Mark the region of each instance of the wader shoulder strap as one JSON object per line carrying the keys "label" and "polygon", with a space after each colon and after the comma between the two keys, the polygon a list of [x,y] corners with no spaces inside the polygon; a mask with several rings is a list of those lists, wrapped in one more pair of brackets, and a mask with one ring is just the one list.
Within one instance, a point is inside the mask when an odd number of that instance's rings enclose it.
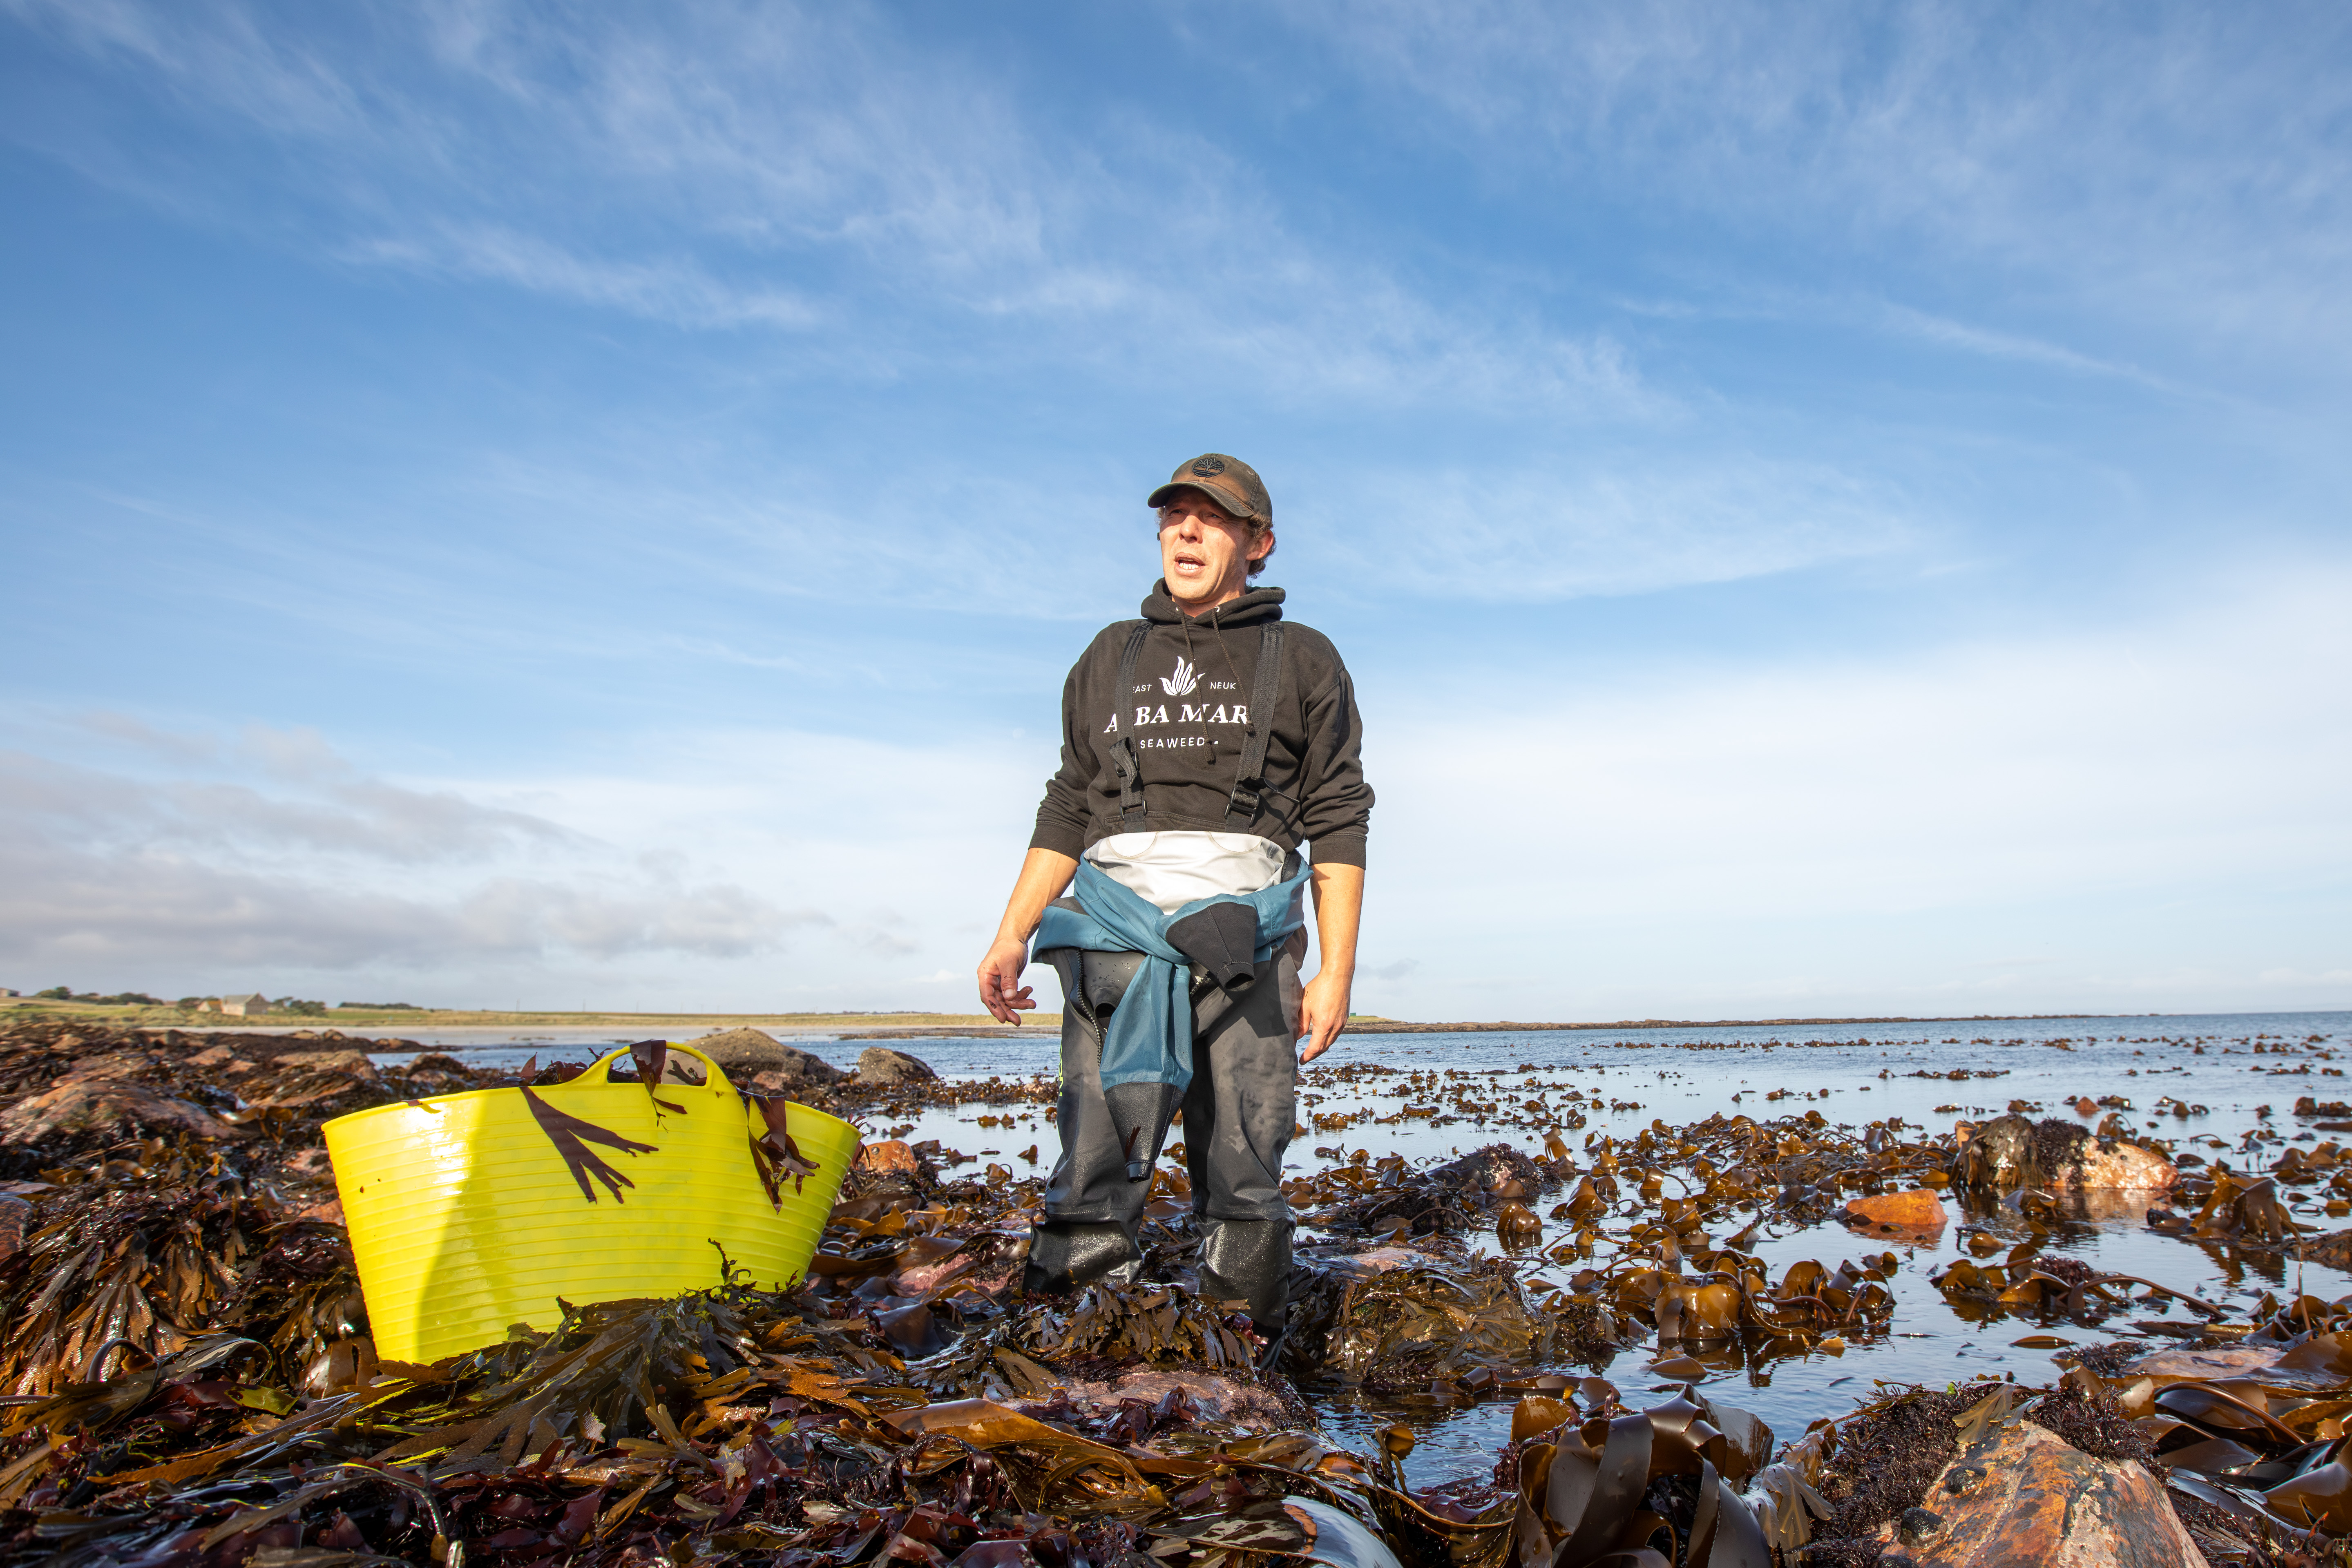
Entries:
{"label": "wader shoulder strap", "polygon": [[1280,700],[1283,668],[1283,623],[1275,620],[1263,626],[1261,648],[1251,696],[1250,721],[1224,826],[1227,830],[1245,830],[1259,814],[1265,784],[1264,773],[1271,727]]}
{"label": "wader shoulder strap", "polygon": [[1151,625],[1148,619],[1137,622],[1125,642],[1116,679],[1113,718],[1119,731],[1110,748],[1111,763],[1120,788],[1120,831],[1139,831],[1147,808],[1141,791],[1139,753],[1125,718],[1134,688],[1136,666]]}

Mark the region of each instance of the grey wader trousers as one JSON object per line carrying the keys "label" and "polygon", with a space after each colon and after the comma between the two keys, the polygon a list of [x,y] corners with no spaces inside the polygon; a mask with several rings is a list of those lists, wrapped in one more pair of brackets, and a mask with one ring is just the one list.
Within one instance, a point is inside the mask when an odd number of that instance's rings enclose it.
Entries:
{"label": "grey wader trousers", "polygon": [[[1180,1106],[1192,1208],[1202,1238],[1198,1287],[1204,1299],[1246,1301],[1254,1322],[1271,1334],[1286,1322],[1293,1219],[1280,1187],[1285,1151],[1296,1122],[1296,1042],[1303,993],[1297,966],[1305,946],[1302,931],[1274,958],[1255,965],[1252,984],[1239,1000],[1195,977],[1193,1077]],[[1142,1264],[1138,1235],[1166,1124],[1146,1132],[1142,1179],[1129,1179],[1129,1156],[1114,1124],[1098,1077],[1104,1028],[1140,963],[1140,955],[1063,948],[1038,954],[1056,966],[1066,996],[1057,1126],[1063,1146],[1044,1194],[1046,1218],[1035,1227],[1023,1285],[1031,1291],[1061,1292],[1098,1278],[1134,1281]]]}

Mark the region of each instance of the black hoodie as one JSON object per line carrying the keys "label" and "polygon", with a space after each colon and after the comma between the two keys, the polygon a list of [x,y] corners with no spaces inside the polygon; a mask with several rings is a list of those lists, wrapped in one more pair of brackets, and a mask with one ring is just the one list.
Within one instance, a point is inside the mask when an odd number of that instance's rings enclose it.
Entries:
{"label": "black hoodie", "polygon": [[[1101,631],[1072,668],[1064,690],[1062,760],[1039,807],[1032,845],[1076,858],[1085,847],[1123,830],[1110,747],[1122,732],[1135,738],[1146,811],[1136,830],[1228,830],[1227,811],[1241,760],[1265,623],[1282,619],[1283,589],[1260,587],[1196,617],[1184,616],[1160,582],[1140,607],[1150,626],[1137,662],[1134,691],[1115,693],[1120,655],[1136,622],[1118,622]],[[1349,674],[1329,639],[1311,628],[1290,622],[1284,629],[1282,692],[1271,718],[1261,806],[1246,830],[1291,848],[1310,841],[1316,862],[1362,866],[1373,795],[1360,766],[1360,722]]]}

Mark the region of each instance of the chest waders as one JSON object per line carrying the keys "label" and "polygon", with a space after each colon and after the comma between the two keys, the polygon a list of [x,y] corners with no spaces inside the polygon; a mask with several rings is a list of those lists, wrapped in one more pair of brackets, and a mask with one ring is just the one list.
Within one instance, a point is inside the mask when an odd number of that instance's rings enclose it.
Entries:
{"label": "chest waders", "polygon": [[[1139,1234],[1153,1168],[1165,1141],[1171,1115],[1181,1106],[1192,1210],[1201,1235],[1197,1290],[1205,1299],[1244,1302],[1259,1329],[1273,1339],[1286,1322],[1293,1221],[1280,1185],[1285,1152],[1296,1121],[1296,1058],[1305,936],[1300,931],[1273,957],[1253,964],[1192,968],[1193,1074],[1180,1100],[1170,1085],[1124,1084],[1106,1097],[1099,1073],[1105,1031],[1143,963],[1142,954],[1055,947],[1035,954],[1055,967],[1065,995],[1057,1128],[1063,1146],[1044,1194],[1045,1218],[1035,1226],[1023,1286],[1031,1291],[1059,1292],[1099,1278],[1132,1282],[1141,1272]],[[1282,625],[1264,626],[1248,731],[1222,830],[1250,832],[1263,806],[1268,734],[1282,687]],[[1109,752],[1120,789],[1120,832],[1150,831],[1138,751],[1124,723]],[[1124,710],[1150,622],[1133,628],[1122,650],[1115,694]]]}

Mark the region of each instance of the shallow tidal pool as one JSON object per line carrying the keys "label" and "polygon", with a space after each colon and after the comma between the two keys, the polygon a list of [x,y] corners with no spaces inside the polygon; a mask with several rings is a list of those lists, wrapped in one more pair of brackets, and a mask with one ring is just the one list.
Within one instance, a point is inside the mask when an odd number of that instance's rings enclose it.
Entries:
{"label": "shallow tidal pool", "polygon": [[[1551,1128],[1581,1157],[1587,1142],[1742,1112],[1760,1121],[1817,1110],[1830,1126],[1857,1131],[1898,1120],[1908,1141],[2028,1106],[2027,1115],[2076,1119],[2074,1100],[2121,1097],[2131,1109],[2105,1108],[2182,1154],[2242,1171],[2267,1169],[2286,1148],[2333,1137],[2295,1103],[2352,1099],[2352,1013],[1941,1021],[1845,1025],[1349,1036],[1301,1079],[1299,1116],[1310,1130],[1289,1148],[1287,1173],[1307,1175],[1328,1163],[1318,1148],[1431,1163],[1500,1141],[1539,1158]],[[1837,1220],[1778,1229],[1768,1216],[1749,1247],[1778,1277],[1791,1263],[1895,1253],[1893,1318],[1883,1336],[1847,1336],[1843,1354],[1805,1353],[1750,1365],[1738,1343],[1696,1351],[1710,1396],[1758,1413],[1784,1443],[1817,1418],[1842,1415],[1885,1383],[1932,1384],[2008,1373],[2029,1384],[2051,1381],[2053,1349],[2014,1342],[2044,1334],[2081,1346],[2129,1336],[2164,1343],[2162,1330],[2134,1325],[2195,1322],[2182,1309],[2136,1303],[2095,1330],[2027,1315],[1969,1321],[1928,1281],[1982,1233],[2009,1247],[2032,1229],[2015,1200],[1969,1205],[1947,1193],[1948,1225],[1935,1240],[1906,1243],[1853,1232]],[[2042,1248],[2105,1273],[2140,1276],[2248,1316],[2262,1296],[2352,1294],[2352,1276],[2282,1256],[2162,1236],[2145,1226],[2146,1198],[2092,1198],[2053,1225]],[[1419,1437],[1406,1469],[1419,1485],[1486,1472],[1507,1435],[1513,1395],[1448,1404],[1311,1384],[1302,1389],[1332,1438],[1361,1453],[1375,1449],[1375,1430],[1402,1419]],[[866,1129],[867,1135],[933,1140],[978,1162],[1039,1174],[1054,1157],[1055,1131],[1032,1100],[924,1110]],[[1055,1072],[1057,1036],[1043,1029],[1013,1037],[889,1039],[950,1078],[1014,1082]],[[418,1039],[479,1066],[593,1055],[618,1041],[476,1035]],[[1564,1281],[1579,1264],[1545,1256],[1574,1228],[1554,1220],[1538,1240],[1506,1250],[1490,1231],[1466,1238],[1479,1250],[1509,1253],[1526,1278]],[[1655,1345],[1622,1349],[1601,1371],[1628,1394],[1680,1384],[1649,1371]],[[795,1038],[793,1043],[847,1068],[871,1039]],[[2352,1226],[2321,1210],[2322,1193],[2306,1188],[2295,1217],[2316,1233]],[[1466,1100],[1498,1107],[1483,1118],[1450,1109]],[[1563,1194],[1529,1201],[1539,1216]]]}

